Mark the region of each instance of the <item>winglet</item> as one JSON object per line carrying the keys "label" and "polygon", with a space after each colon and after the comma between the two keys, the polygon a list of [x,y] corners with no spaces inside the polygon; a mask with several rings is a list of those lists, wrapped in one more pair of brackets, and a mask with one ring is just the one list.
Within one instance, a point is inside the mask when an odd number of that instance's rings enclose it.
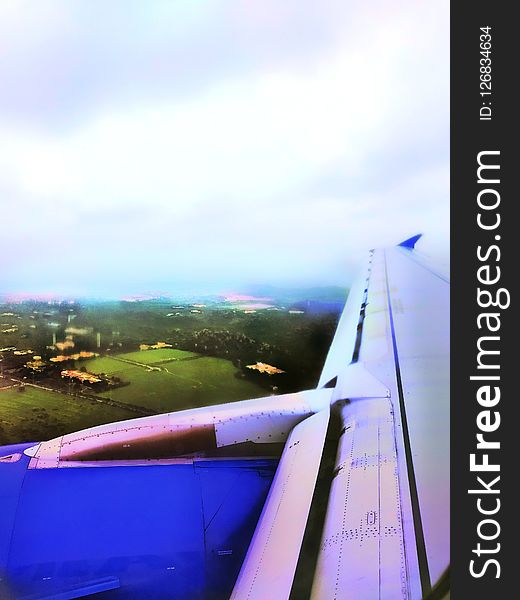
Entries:
{"label": "winglet", "polygon": [[407,249],[413,250],[414,249],[417,242],[422,236],[424,234],[418,234],[405,240],[399,244],[397,245],[400,247],[409,248]]}

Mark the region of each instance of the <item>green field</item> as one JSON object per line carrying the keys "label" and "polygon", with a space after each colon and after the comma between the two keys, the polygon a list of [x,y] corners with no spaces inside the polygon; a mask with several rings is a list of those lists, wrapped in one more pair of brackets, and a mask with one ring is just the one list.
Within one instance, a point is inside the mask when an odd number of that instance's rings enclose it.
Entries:
{"label": "green field", "polygon": [[50,439],[62,434],[109,422],[132,418],[135,414],[119,408],[101,404],[93,400],[81,399],[27,385],[22,393],[18,388],[0,389],[0,445],[25,441],[38,441]]}
{"label": "green field", "polygon": [[[266,390],[243,378],[230,361],[172,349],[161,349],[133,352],[110,357],[100,357],[79,363],[89,371],[119,377],[130,384],[96,395],[119,402],[144,407],[155,412],[167,412],[182,409],[263,396]],[[87,399],[75,397],[27,385],[22,392],[16,388],[0,388],[0,445],[25,441],[39,441],[100,424],[137,417],[134,412]]]}
{"label": "green field", "polygon": [[[100,352],[103,356],[87,361],[76,361],[76,368],[119,378],[124,385],[101,392],[65,382],[60,378],[59,366],[40,377],[27,370],[24,356],[16,356],[8,350],[0,353],[2,372],[11,374],[13,378],[92,397],[84,399],[27,385],[23,393],[16,389],[0,389],[0,444],[46,439],[94,425],[156,412],[163,412],[263,396],[270,393],[270,386],[276,386],[280,394],[316,386],[336,325],[339,313],[333,309],[315,312],[306,309],[304,314],[288,315],[287,310],[295,303],[317,297],[316,289],[287,297],[278,297],[278,310],[244,313],[243,306],[212,299],[200,313],[191,313],[192,302],[199,302],[200,298],[179,301],[182,308],[172,306],[173,300],[126,302],[113,301],[50,305],[46,302],[33,301],[14,305],[0,305],[0,313],[5,313],[5,323],[19,328],[14,333],[0,334],[0,348],[30,349],[47,361],[55,354],[49,345],[65,339],[68,327],[92,331],[87,334],[74,334],[75,351]],[[242,368],[256,361],[266,362],[285,371],[283,375],[270,377]],[[155,344],[159,339],[174,347],[142,351],[137,350],[140,344]],[[326,293],[325,301],[338,302],[337,294]],[[0,382],[8,385],[9,375]],[[234,363],[243,365],[241,369],[235,368]]]}
{"label": "green field", "polygon": [[[266,395],[266,390],[241,376],[240,372],[231,362],[224,359],[202,356],[177,350],[164,349],[135,352],[111,357],[100,357],[80,363],[90,372],[105,374],[118,377],[131,384],[99,394],[119,402],[145,407],[157,412],[164,412],[258,397]],[[131,363],[140,362],[142,366]],[[154,367],[161,370],[149,370]]]}

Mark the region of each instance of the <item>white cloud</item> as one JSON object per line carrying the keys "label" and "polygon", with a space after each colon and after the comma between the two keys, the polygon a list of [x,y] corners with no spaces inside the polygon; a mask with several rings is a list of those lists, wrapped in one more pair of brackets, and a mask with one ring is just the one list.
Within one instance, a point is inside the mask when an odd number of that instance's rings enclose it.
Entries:
{"label": "white cloud", "polygon": [[[2,209],[13,229],[3,240],[7,246],[21,230],[50,254],[44,263],[52,282],[64,259],[53,253],[58,247],[79,248],[78,256],[100,266],[100,277],[108,277],[116,259],[120,276],[148,277],[150,259],[165,277],[185,276],[188,271],[206,276],[228,261],[235,277],[284,279],[287,269],[308,278],[340,281],[345,256],[355,257],[374,244],[395,242],[424,223],[440,246],[446,245],[448,204],[448,124],[447,5],[432,2],[420,8],[411,3],[397,11],[381,1],[382,14],[370,8],[358,14],[359,30],[297,67],[283,63],[230,79],[224,78],[189,96],[160,97],[131,105],[99,106],[97,112],[69,129],[39,129],[0,120],[0,184],[8,204]],[[175,248],[178,254],[159,256],[154,248],[143,248],[142,239],[167,236],[168,244],[159,244],[160,249]],[[331,172],[341,173],[342,187],[332,195],[319,188]],[[9,268],[31,277],[30,258],[16,255]],[[248,259],[260,253],[267,260],[257,263]],[[198,238],[196,251],[187,249],[192,239]],[[242,243],[242,260],[235,259]],[[97,234],[96,250],[89,248]],[[178,260],[181,247],[187,252]]]}

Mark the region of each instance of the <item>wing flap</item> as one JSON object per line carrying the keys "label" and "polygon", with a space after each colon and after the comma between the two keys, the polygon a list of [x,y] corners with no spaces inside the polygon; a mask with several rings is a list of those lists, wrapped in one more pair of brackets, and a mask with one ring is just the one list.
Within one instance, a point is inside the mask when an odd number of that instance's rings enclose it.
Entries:
{"label": "wing flap", "polygon": [[329,410],[326,409],[308,418],[294,428],[287,441],[269,494],[230,600],[284,600],[289,597],[316,482],[329,420]]}
{"label": "wing flap", "polygon": [[393,415],[389,398],[371,398],[352,402],[341,407],[342,434],[340,438],[322,539],[311,598],[313,600],[370,600],[374,598],[407,598],[405,549],[401,520],[400,499]]}

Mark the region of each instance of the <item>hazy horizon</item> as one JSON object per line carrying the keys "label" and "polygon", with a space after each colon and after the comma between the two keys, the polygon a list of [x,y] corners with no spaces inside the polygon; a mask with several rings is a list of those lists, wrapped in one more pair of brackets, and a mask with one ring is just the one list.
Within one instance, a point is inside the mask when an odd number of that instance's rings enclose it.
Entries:
{"label": "hazy horizon", "polygon": [[16,304],[25,302],[46,303],[52,303],[73,301],[78,303],[124,301],[143,301],[163,300],[183,302],[193,298],[206,299],[228,299],[234,296],[238,298],[237,302],[259,300],[267,302],[288,295],[297,295],[302,299],[306,296],[322,296],[331,300],[343,295],[348,290],[348,286],[332,285],[305,285],[273,286],[269,284],[243,285],[206,285],[198,283],[191,285],[185,285],[172,288],[114,290],[110,292],[106,290],[101,291],[92,289],[83,293],[60,291],[0,291],[0,305]]}

